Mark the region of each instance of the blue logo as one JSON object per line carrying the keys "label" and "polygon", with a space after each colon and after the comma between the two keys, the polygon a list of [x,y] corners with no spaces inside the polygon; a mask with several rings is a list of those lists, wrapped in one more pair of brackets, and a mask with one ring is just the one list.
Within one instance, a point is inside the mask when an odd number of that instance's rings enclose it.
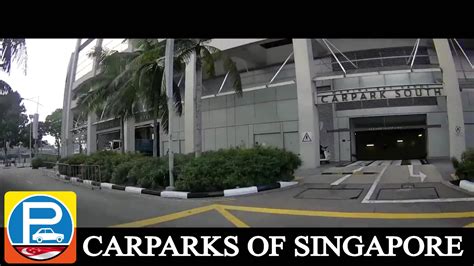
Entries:
{"label": "blue logo", "polygon": [[22,255],[30,259],[37,260],[46,260],[54,258],[63,252],[71,242],[74,234],[75,227],[72,216],[66,205],[54,197],[49,195],[36,194],[25,198],[16,204],[11,212],[7,225],[8,238],[12,246]]}

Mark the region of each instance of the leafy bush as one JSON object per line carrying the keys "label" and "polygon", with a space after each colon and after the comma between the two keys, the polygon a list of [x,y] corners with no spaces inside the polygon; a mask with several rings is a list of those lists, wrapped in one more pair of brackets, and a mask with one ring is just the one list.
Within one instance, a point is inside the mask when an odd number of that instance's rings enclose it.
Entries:
{"label": "leafy bush", "polygon": [[84,164],[87,159],[87,155],[83,154],[76,154],[72,156],[65,159],[64,162],[64,163],[74,165],[79,165]]}
{"label": "leafy bush", "polygon": [[[186,164],[193,160],[195,156],[193,152],[188,154],[174,154],[174,158],[173,175],[176,181],[177,177],[181,174],[185,165]],[[160,157],[166,164],[167,170],[169,167],[168,163],[169,163],[168,155],[165,155],[167,156]]]}
{"label": "leafy bush", "polygon": [[[174,154],[174,169],[173,174],[176,181],[176,186],[178,190],[197,192],[214,191],[238,187],[269,184],[279,181],[288,181],[293,179],[293,173],[301,164],[300,157],[290,152],[275,148],[260,147],[249,149],[236,148],[216,151],[204,152],[200,158],[194,158],[194,154]],[[168,157],[153,158],[131,153],[122,154],[108,151],[102,151],[89,156],[83,155],[75,155],[65,159],[61,159],[60,162],[73,165],[99,165],[101,173],[101,181],[124,185],[134,185],[145,188],[158,189],[169,185]],[[59,169],[61,173],[65,171],[60,165]],[[84,174],[81,178],[88,179]]]}
{"label": "leafy bush", "polygon": [[462,180],[467,180],[474,181],[474,149],[468,149],[462,154],[461,159],[460,161],[453,157],[451,160],[456,171],[456,175]]}
{"label": "leafy bush", "polygon": [[31,163],[32,169],[38,169],[39,167],[43,167],[44,163],[44,161],[40,158],[37,158],[33,159]]}
{"label": "leafy bush", "polygon": [[269,184],[279,181],[288,181],[293,179],[293,173],[301,164],[300,158],[296,155],[290,152],[276,148],[266,147],[258,147],[249,149],[234,148],[203,153],[201,157],[194,159],[183,165],[182,171],[179,175],[176,184],[177,189],[194,192],[214,191],[232,188],[258,185]]}
{"label": "leafy bush", "polygon": [[133,160],[135,161],[129,161],[118,165],[114,170],[112,174],[112,177],[110,181],[115,184],[124,185],[132,185],[136,184],[136,180],[133,178],[129,178],[129,173],[132,168],[136,165],[137,161],[138,160]]}
{"label": "leafy bush", "polygon": [[36,157],[39,158],[43,159],[44,161],[51,162],[56,162],[57,160],[57,155],[47,154],[37,154]]}
{"label": "leafy bush", "polygon": [[163,158],[148,158],[144,159],[135,161],[135,164],[128,174],[128,178],[131,180],[136,180],[136,183],[139,187],[155,189],[165,187],[169,184],[168,177],[169,170],[167,161],[163,160]]}

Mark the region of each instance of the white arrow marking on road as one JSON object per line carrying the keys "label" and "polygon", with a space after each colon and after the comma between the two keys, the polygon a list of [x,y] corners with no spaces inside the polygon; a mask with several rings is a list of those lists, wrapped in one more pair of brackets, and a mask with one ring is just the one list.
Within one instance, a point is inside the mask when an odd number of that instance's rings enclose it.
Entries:
{"label": "white arrow marking on road", "polygon": [[350,174],[348,174],[332,183],[331,182],[331,186],[336,186],[343,182],[344,181],[352,175]]}
{"label": "white arrow marking on road", "polygon": [[426,175],[420,171],[419,174],[415,175],[413,172],[413,165],[408,165],[409,172],[411,177],[420,177],[421,182],[424,182],[425,178],[426,180]]}
{"label": "white arrow marking on road", "polygon": [[365,167],[362,167],[358,168],[352,171],[353,175],[354,174],[363,170],[364,168]]}

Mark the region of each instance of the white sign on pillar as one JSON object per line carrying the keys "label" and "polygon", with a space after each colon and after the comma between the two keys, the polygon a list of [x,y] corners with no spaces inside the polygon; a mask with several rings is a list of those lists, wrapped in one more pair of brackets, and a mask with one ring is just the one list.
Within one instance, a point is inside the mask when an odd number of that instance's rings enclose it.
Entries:
{"label": "white sign on pillar", "polygon": [[314,142],[313,141],[312,132],[303,132],[302,139],[301,137],[301,142],[306,143]]}

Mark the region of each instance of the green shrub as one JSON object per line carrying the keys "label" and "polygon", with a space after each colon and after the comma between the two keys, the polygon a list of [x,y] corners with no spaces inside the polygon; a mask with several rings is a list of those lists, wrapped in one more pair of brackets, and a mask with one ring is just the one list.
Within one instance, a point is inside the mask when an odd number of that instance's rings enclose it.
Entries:
{"label": "green shrub", "polygon": [[138,158],[142,158],[142,156],[137,154],[127,153],[124,154],[111,151],[101,151],[93,154],[89,156],[85,156],[84,160],[83,160],[82,164],[94,166],[98,166],[100,168],[101,176],[101,182],[109,182],[113,176],[115,169],[120,165],[126,162],[131,162]]}
{"label": "green shrub", "polygon": [[[174,158],[173,175],[176,181],[177,178],[181,173],[185,164],[190,162],[190,161],[194,159],[195,156],[193,152],[188,154],[174,154]],[[168,156],[166,155],[167,156],[159,157],[168,165],[169,165]]]}
{"label": "green shrub", "polygon": [[454,167],[456,171],[456,175],[462,180],[467,180],[474,181],[474,149],[468,149],[462,154],[461,159],[460,161],[455,158],[451,159],[453,166]]}
{"label": "green shrub", "polygon": [[239,187],[244,187],[257,185],[270,184],[279,181],[288,181],[293,179],[293,173],[301,164],[300,158],[296,155],[290,152],[276,148],[266,147],[258,147],[249,149],[234,148],[203,153],[201,157],[193,159],[184,165],[176,183],[177,190],[196,192],[215,191]]}
{"label": "green shrub", "polygon": [[[249,149],[236,148],[224,150],[204,152],[200,158],[194,158],[194,154],[174,154],[174,169],[173,173],[177,189],[195,192],[214,191],[238,187],[269,184],[279,181],[288,181],[293,179],[294,170],[301,166],[301,161],[297,155],[280,149],[263,147]],[[101,151],[88,156],[80,154],[65,159],[61,159],[60,162],[73,165],[99,165],[101,174],[101,181],[124,185],[134,185],[145,188],[157,189],[169,186],[168,157],[153,158],[131,153],[124,154],[107,151]],[[65,174],[65,167],[59,166],[60,173]],[[81,178],[88,179],[85,173],[81,173]]]}
{"label": "green shrub", "polygon": [[163,158],[145,158],[147,159],[136,160],[135,164],[128,174],[128,178],[132,181],[136,180],[136,184],[140,187],[147,188],[156,189],[165,187],[169,184],[168,177],[169,170],[167,161],[163,160]]}
{"label": "green shrub", "polygon": [[44,161],[40,158],[37,158],[33,159],[31,163],[32,169],[38,169],[39,167],[43,167],[44,165]]}
{"label": "green shrub", "polygon": [[132,178],[129,178],[129,173],[132,168],[136,165],[137,161],[138,160],[134,160],[126,162],[125,162],[116,166],[112,174],[111,183],[122,185],[134,185],[136,184],[136,180]]}
{"label": "green shrub", "polygon": [[43,159],[43,161],[52,162],[56,162],[57,160],[57,155],[47,154],[37,154],[36,157],[39,158]]}
{"label": "green shrub", "polygon": [[87,155],[83,154],[76,154],[74,155],[69,157],[64,160],[64,164],[65,163],[72,165],[79,165],[84,164],[87,159]]}

